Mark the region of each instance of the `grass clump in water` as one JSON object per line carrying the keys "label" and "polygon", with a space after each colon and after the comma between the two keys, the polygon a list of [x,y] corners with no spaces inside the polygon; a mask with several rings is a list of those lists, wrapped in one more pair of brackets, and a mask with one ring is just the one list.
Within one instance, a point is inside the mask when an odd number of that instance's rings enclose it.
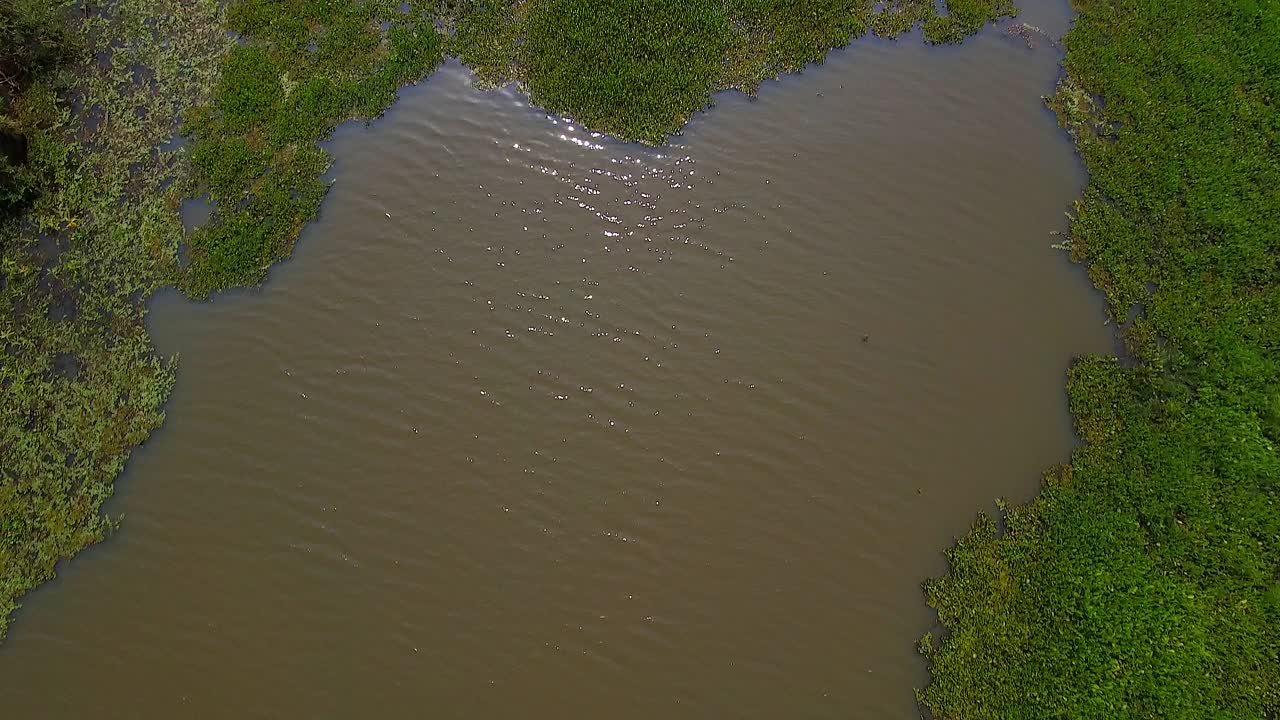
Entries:
{"label": "grass clump in water", "polygon": [[270,265],[289,254],[303,225],[316,214],[327,187],[319,178],[329,165],[328,156],[317,145],[341,122],[354,118],[373,119],[393,103],[398,88],[426,77],[442,59],[442,40],[429,17],[421,12],[400,13],[398,1],[370,0],[363,2],[284,0],[240,0],[228,6],[227,26],[245,40],[226,56],[210,103],[193,112],[186,130],[195,141],[192,158],[196,181],[206,189],[217,208],[208,225],[189,237],[189,261],[178,282],[185,291],[198,297],[223,288],[260,283]]}
{"label": "grass clump in water", "polygon": [[703,106],[713,89],[729,39],[727,15],[723,4],[680,0],[618,0],[606,3],[589,0],[537,0],[529,9],[524,48],[526,80],[532,97],[554,110],[569,112],[588,127],[628,137],[657,141],[686,122],[691,110]]}
{"label": "grass clump in water", "polygon": [[1067,393],[1084,443],[1068,466],[1049,473],[1041,496],[1026,506],[1006,509],[1004,533],[984,516],[950,553],[952,572],[925,587],[948,635],[939,646],[929,637],[921,645],[932,664],[932,681],[920,697],[941,718],[1274,718],[1280,711],[1280,254],[1280,45],[1280,7],[1273,3],[1205,3],[1194,0],[1090,0],[1066,38],[1066,78],[1049,102],[1071,133],[1091,175],[1072,220],[1069,247],[1107,296],[1118,321],[1138,312],[1123,334],[1135,364],[1088,357],[1071,371]]}
{"label": "grass clump in water", "polygon": [[217,208],[209,224],[188,238],[189,262],[180,275],[179,286],[192,295],[261,282],[272,263],[288,255],[304,224],[317,212],[327,188],[318,178],[329,165],[328,156],[315,145],[345,119],[378,117],[393,101],[398,87],[428,76],[448,51],[475,67],[482,84],[522,81],[535,102],[553,111],[570,114],[589,127],[633,140],[659,144],[708,103],[713,90],[735,86],[753,93],[762,79],[798,69],[870,30],[890,37],[923,22],[930,41],[955,41],[993,19],[1015,12],[1007,0],[957,0],[941,26],[932,0],[895,0],[877,9],[871,0],[444,0],[398,3],[391,0],[234,0],[227,9],[227,24],[242,40],[223,61],[220,78],[209,104],[192,113],[186,130],[193,139],[195,177]]}

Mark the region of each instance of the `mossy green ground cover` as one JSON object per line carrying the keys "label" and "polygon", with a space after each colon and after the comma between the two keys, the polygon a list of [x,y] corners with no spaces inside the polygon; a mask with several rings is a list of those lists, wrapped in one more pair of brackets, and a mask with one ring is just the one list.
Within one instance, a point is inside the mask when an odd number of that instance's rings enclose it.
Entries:
{"label": "mossy green ground cover", "polygon": [[1091,178],[1071,224],[1070,248],[1108,298],[1117,322],[1136,314],[1123,333],[1135,364],[1088,357],[1070,372],[1068,397],[1085,445],[1066,467],[1049,473],[1042,495],[1027,506],[1007,510],[1004,533],[987,517],[951,551],[952,572],[926,586],[948,635],[940,647],[927,637],[921,647],[931,660],[933,679],[921,698],[938,716],[957,719],[1130,718],[1275,718],[1280,709],[1280,298],[1280,3],[1270,0],[1205,1],[1086,0],[1067,40],[1066,79],[1050,102],[1074,138]]}
{"label": "mossy green ground cover", "polygon": [[442,36],[434,29],[433,15],[414,5],[401,12],[399,2],[390,0],[240,0],[228,6],[227,27],[248,41],[233,48],[222,63],[222,74],[208,103],[192,113],[185,131],[195,140],[192,158],[196,181],[208,192],[217,209],[210,223],[189,238],[189,263],[181,274],[180,287],[196,297],[219,289],[260,283],[271,264],[289,254],[302,228],[317,212],[327,187],[319,178],[329,165],[328,156],[317,146],[342,120],[375,118],[392,105],[399,87],[420,80],[433,71],[443,57]]}
{"label": "mossy green ground cover", "polygon": [[678,131],[693,114],[707,106],[713,91],[731,87],[754,93],[762,81],[824,59],[828,51],[869,33],[892,38],[920,24],[929,42],[956,42],[993,20],[1017,14],[1011,0],[951,0],[940,15],[932,0],[615,0],[523,0],[519,2],[488,2],[472,2],[458,12],[458,31],[450,38],[454,52],[491,82],[521,80],[537,104],[623,138],[656,144]]}
{"label": "mossy green ground cover", "polygon": [[39,174],[39,163],[27,163],[30,148],[26,138],[28,121],[34,116],[29,112],[20,116],[10,108],[25,92],[30,84],[59,67],[76,49],[76,38],[70,33],[65,20],[66,4],[49,0],[0,0],[0,214],[10,215],[38,194],[42,179]]}

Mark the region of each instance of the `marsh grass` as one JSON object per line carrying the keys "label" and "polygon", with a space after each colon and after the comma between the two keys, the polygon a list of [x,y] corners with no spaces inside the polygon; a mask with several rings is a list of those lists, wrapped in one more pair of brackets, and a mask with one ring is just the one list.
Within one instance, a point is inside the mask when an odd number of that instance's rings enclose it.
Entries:
{"label": "marsh grass", "polygon": [[221,74],[207,103],[193,110],[184,131],[193,139],[194,180],[205,189],[218,209],[208,223],[189,238],[189,261],[179,277],[179,287],[196,297],[215,290],[260,283],[273,263],[289,254],[303,226],[315,215],[328,187],[319,179],[331,162],[319,145],[343,120],[376,118],[390,106],[401,86],[421,80],[434,70],[443,57],[443,41],[425,8],[411,6],[409,13],[401,12],[399,1],[371,0],[362,3],[295,0],[241,0],[229,4],[227,27],[248,42],[234,46],[222,62]]}
{"label": "marsh grass", "polygon": [[475,68],[482,79],[492,83],[520,81],[536,104],[628,140],[658,145],[680,130],[692,115],[708,106],[712,92],[732,87],[754,94],[761,82],[824,60],[827,52],[871,33],[890,39],[920,25],[929,43],[956,42],[990,22],[1017,14],[1010,0],[952,0],[941,15],[931,0],[616,0],[607,3],[590,0],[496,0],[466,3],[455,8],[457,32],[450,37],[450,51]]}
{"label": "marsh grass", "polygon": [[927,599],[938,611],[946,640],[921,642],[933,674],[920,699],[938,716],[957,720],[1041,718],[1272,718],[1280,711],[1280,300],[1280,26],[1280,7],[1274,3],[1205,3],[1192,0],[1089,0],[1065,41],[1067,75],[1049,103],[1074,139],[1091,179],[1074,210],[1068,247],[1103,292],[1118,323],[1140,308],[1123,334],[1132,362],[1090,356],[1077,364],[1069,375],[1068,394],[1083,445],[1067,466],[1048,473],[1041,497],[1025,506],[1006,509],[1004,533],[986,516],[950,552],[951,572],[926,584]]}

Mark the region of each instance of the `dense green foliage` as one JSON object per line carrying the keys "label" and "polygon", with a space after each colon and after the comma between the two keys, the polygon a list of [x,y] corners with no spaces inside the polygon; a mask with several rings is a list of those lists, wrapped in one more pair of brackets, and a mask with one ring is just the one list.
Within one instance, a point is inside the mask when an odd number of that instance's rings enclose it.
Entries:
{"label": "dense green foliage", "polygon": [[727,46],[729,22],[721,2],[702,3],[685,0],[618,0],[609,4],[584,0],[541,0],[531,4],[526,30],[525,74],[532,95],[556,109],[568,111],[589,127],[638,138],[657,140],[683,125],[691,111],[703,106],[714,85]]}
{"label": "dense green foliage", "polygon": [[21,209],[38,194],[45,179],[39,173],[39,162],[29,162],[35,137],[40,135],[45,119],[42,114],[41,90],[29,87],[31,83],[71,57],[75,51],[74,40],[67,31],[68,0],[0,0],[0,215],[9,215]]}
{"label": "dense green foliage", "polygon": [[[103,536],[113,523],[100,510],[129,454],[162,421],[161,405],[173,380],[172,365],[156,357],[144,327],[142,299],[169,280],[182,227],[175,212],[186,173],[183,153],[163,149],[182,111],[204,94],[225,41],[215,0],[121,0],[103,5],[99,13],[62,15],[70,47],[98,48],[95,54],[67,56],[67,65],[33,68],[7,116],[24,127],[29,144],[27,166],[38,181],[30,208],[20,217],[0,217],[0,638],[20,594],[53,576],[56,563]],[[84,110],[73,114],[71,100]]]}
{"label": "dense green foliage", "polygon": [[830,49],[844,45],[870,31],[891,38],[922,23],[929,42],[956,42],[993,20],[1017,14],[1011,0],[950,0],[947,13],[939,15],[932,0],[723,0],[532,0],[520,1],[463,4],[457,14],[457,31],[451,39],[452,49],[490,83],[522,80],[538,105],[575,117],[590,127],[634,140],[658,144],[709,103],[712,91],[732,87],[753,93],[762,81],[823,60]]}
{"label": "dense green foliage", "polygon": [[72,42],[67,26],[67,14],[70,8],[69,0],[0,0],[0,93],[10,94],[18,92],[24,87],[29,79],[44,72],[64,59]]}
{"label": "dense green foliage", "polygon": [[327,187],[318,179],[330,162],[318,145],[344,119],[378,117],[394,100],[398,87],[425,78],[442,59],[442,42],[429,17],[420,11],[400,13],[399,2],[383,0],[354,3],[343,0],[241,0],[228,6],[227,26],[249,42],[237,45],[223,61],[222,74],[209,104],[193,112],[186,131],[196,140],[192,158],[197,180],[206,188],[217,209],[210,223],[189,237],[189,262],[179,284],[196,296],[227,287],[259,283],[272,263],[289,254],[302,226],[316,214]]}
{"label": "dense green foliage", "polygon": [[1067,467],[1051,473],[1038,500],[1008,511],[1004,534],[986,517],[951,552],[952,572],[926,586],[949,636],[938,648],[929,637],[921,645],[932,662],[933,681],[922,693],[922,700],[941,717],[963,720],[982,718],[1273,718],[1280,708],[1280,293],[1280,2],[1261,0],[1210,3],[1197,0],[1089,0],[1066,40],[1068,76],[1050,102],[1074,137],[1092,178],[1072,220],[1070,248],[1108,298],[1120,322],[1135,365],[1091,357],[1074,367],[1067,387],[1084,446]]}

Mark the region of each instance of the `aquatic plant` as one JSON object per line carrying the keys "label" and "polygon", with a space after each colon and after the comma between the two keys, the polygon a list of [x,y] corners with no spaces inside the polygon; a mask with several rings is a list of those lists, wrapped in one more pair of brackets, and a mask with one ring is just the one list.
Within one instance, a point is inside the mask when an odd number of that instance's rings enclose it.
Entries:
{"label": "aquatic plant", "polygon": [[156,356],[143,323],[145,297],[172,279],[175,251],[183,230],[175,209],[186,188],[186,154],[166,148],[181,112],[206,95],[226,43],[216,0],[118,0],[100,5],[95,13],[69,12],[66,2],[55,6],[69,41],[63,63],[39,68],[6,105],[9,120],[22,126],[28,147],[25,170],[34,181],[25,213],[0,217],[0,638],[21,594],[52,578],[57,564],[108,533],[116,522],[100,512],[131,451],[162,422],[161,406],[173,381],[173,364]]}
{"label": "aquatic plant", "polygon": [[30,162],[32,136],[39,133],[42,116],[35,98],[39,91],[28,87],[35,78],[48,73],[75,54],[74,38],[67,30],[66,16],[69,0],[0,0],[0,214],[8,215],[21,209],[39,192],[42,179],[38,172],[39,160]]}
{"label": "aquatic plant", "polygon": [[951,572],[925,585],[945,632],[940,646],[930,636],[922,644],[933,674],[920,699],[940,718],[1272,718],[1280,711],[1280,284],[1280,151],[1280,5],[1263,2],[1088,0],[1065,41],[1067,75],[1049,103],[1074,139],[1091,177],[1072,219],[1070,250],[1107,297],[1131,357],[1126,360],[1086,357],[1070,373],[1067,393],[1084,444],[1067,466],[1047,473],[1042,495],[1028,505],[1004,509],[1004,531],[984,515],[950,552]]}

